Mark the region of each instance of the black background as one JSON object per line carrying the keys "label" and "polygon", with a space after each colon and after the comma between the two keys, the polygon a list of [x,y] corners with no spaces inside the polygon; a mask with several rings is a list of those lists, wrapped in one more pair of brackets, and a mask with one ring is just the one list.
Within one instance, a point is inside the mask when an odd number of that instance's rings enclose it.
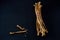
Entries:
{"label": "black background", "polygon": [[[46,25],[46,29],[47,28],[49,32],[48,33],[45,37],[37,36],[36,37],[36,32],[35,23],[36,19],[35,21],[36,18],[33,5],[34,5],[35,2],[38,2],[38,0],[4,0],[0,0],[0,40],[60,40],[60,1],[58,0],[39,0],[39,1],[43,2],[41,4],[43,5],[42,9],[42,13],[43,19]],[[11,35],[8,33],[11,31],[17,31],[18,30],[16,26],[17,24],[23,26],[21,27],[26,27],[24,28],[28,29],[28,32],[23,34],[19,34]],[[25,36],[26,34],[26,38]]]}

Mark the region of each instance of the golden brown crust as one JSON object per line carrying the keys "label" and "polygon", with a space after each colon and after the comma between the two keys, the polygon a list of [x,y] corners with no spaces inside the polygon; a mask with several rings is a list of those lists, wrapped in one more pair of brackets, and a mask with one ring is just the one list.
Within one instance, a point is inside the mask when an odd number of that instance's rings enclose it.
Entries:
{"label": "golden brown crust", "polygon": [[45,25],[43,21],[41,13],[41,9],[42,5],[40,3],[42,2],[37,2],[37,4],[36,2],[34,6],[35,8],[36,19],[36,25],[37,35],[38,37],[41,33],[41,36],[44,36],[46,32],[47,33],[48,33],[47,28],[46,30]]}

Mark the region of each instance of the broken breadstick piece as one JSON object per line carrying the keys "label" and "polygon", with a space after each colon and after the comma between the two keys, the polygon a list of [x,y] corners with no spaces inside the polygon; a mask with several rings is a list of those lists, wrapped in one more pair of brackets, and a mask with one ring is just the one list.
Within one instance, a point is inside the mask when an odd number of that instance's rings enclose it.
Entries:
{"label": "broken breadstick piece", "polygon": [[21,27],[22,26],[17,25],[18,28],[22,30],[26,29]]}
{"label": "broken breadstick piece", "polygon": [[21,27],[22,26],[17,25],[18,28],[22,30],[23,31],[11,32],[8,34],[12,34],[23,33],[27,32],[27,30],[26,29]]}

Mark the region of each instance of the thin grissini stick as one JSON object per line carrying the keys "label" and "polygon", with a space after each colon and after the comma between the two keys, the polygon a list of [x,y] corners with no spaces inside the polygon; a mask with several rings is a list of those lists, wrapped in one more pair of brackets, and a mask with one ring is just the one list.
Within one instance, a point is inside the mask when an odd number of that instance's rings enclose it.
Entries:
{"label": "thin grissini stick", "polygon": [[12,32],[8,33],[10,34],[21,34],[27,32],[27,30],[22,31]]}

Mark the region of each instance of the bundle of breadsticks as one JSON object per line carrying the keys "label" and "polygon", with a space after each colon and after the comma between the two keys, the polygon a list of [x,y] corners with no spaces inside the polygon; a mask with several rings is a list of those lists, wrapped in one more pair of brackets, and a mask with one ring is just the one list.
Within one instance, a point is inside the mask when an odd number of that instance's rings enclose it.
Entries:
{"label": "bundle of breadsticks", "polygon": [[34,6],[35,8],[36,19],[36,24],[37,36],[42,35],[40,36],[45,36],[45,33],[49,33],[48,32],[43,21],[41,13],[41,9],[42,7],[41,2],[37,2],[37,4],[36,2]]}

